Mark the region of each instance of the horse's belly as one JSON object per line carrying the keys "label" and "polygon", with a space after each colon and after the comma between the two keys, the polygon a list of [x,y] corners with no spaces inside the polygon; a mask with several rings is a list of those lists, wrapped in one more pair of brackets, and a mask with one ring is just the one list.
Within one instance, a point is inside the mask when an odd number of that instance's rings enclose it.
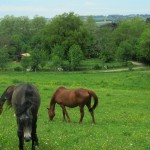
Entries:
{"label": "horse's belly", "polygon": [[77,104],[66,104],[65,106],[72,108],[77,107],[79,105]]}

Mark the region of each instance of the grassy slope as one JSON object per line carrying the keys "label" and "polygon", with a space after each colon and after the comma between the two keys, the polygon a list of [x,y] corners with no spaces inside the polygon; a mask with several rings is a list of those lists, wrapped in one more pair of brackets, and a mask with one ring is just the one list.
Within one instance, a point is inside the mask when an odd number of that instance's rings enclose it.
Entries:
{"label": "grassy slope", "polygon": [[[150,72],[137,72],[106,73],[32,73],[17,73],[13,72],[0,73],[0,95],[4,91],[7,86],[11,84],[16,84],[22,82],[30,82],[37,86],[40,92],[42,99],[38,117],[38,126],[37,131],[39,138],[40,145],[38,149],[40,150],[44,149],[46,150],[50,149],[57,150],[95,150],[118,149],[116,150],[124,149],[131,150],[129,149],[140,150],[150,149],[150,130],[149,126],[150,122],[150,103],[149,99],[150,95]],[[67,109],[71,119],[71,123],[70,124],[62,122],[62,113],[60,107],[56,105],[56,115],[53,122],[49,122],[46,108],[49,106],[49,100],[56,87],[63,85],[69,88],[73,88],[82,87],[94,90],[97,94],[99,98],[99,104],[95,111],[95,115],[96,125],[92,125],[91,121],[91,117],[86,107],[85,110],[85,115],[82,124],[78,124],[79,118],[80,117],[79,108]],[[18,140],[16,132],[17,128],[15,118],[13,115],[13,110],[9,109],[0,116],[0,149],[5,150],[7,149],[12,150],[16,149],[18,145]],[[32,143],[25,143],[26,149],[30,149]]]}

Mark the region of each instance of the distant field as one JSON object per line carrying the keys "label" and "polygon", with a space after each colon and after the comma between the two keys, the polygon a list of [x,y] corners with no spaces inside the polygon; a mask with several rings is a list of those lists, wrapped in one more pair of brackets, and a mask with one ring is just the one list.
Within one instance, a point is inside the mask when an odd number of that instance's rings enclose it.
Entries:
{"label": "distant field", "polygon": [[104,25],[108,23],[112,23],[112,21],[99,21],[101,22],[97,22],[95,23],[99,26]]}
{"label": "distant field", "polygon": [[[43,72],[32,73],[34,72],[0,72],[0,96],[8,86],[12,84],[17,84],[23,82],[29,82],[37,86],[41,95],[42,100],[38,116],[37,132],[39,139],[39,144],[38,150],[146,150],[150,149],[150,98],[150,71],[131,71],[110,73],[98,72],[93,73],[81,72]],[[99,98],[99,104],[95,111],[95,116],[96,124],[92,126],[92,120],[87,108],[85,108],[85,114],[82,125],[78,123],[80,115],[78,107],[73,109],[67,108],[72,123],[62,122],[62,112],[60,107],[56,104],[56,115],[53,122],[49,122],[48,117],[47,108],[49,105],[50,97],[57,87],[62,86],[62,85],[68,88],[76,88],[81,87],[90,89],[96,92]],[[6,105],[5,105],[4,111],[0,118],[0,150],[16,150],[18,146],[17,127],[14,113],[12,109],[5,111]],[[26,150],[31,149],[31,142],[29,143],[25,143]]]}

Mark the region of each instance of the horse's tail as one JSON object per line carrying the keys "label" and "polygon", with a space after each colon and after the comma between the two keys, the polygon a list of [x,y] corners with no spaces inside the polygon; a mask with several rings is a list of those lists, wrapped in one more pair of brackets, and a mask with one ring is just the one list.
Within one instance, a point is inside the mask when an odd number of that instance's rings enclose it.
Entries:
{"label": "horse's tail", "polygon": [[90,96],[93,96],[94,100],[94,105],[88,110],[91,112],[97,107],[98,103],[98,98],[96,94],[94,94],[96,93],[90,90],[88,90],[88,94],[89,92]]}

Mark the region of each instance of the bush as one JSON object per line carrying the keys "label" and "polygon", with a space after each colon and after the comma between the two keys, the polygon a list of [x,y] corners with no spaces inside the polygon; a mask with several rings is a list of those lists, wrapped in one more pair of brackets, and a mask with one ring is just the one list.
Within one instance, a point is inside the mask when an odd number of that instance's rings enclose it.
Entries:
{"label": "bush", "polygon": [[94,69],[96,70],[100,70],[101,68],[102,67],[97,64],[95,64]]}
{"label": "bush", "polygon": [[14,71],[22,71],[22,68],[18,66],[14,68]]}
{"label": "bush", "polygon": [[129,71],[132,71],[133,70],[133,66],[132,62],[128,62],[127,64]]}
{"label": "bush", "polygon": [[69,55],[70,63],[72,70],[78,70],[76,69],[80,66],[81,62],[82,61],[84,56],[82,51],[79,45],[72,45],[69,50]]}

